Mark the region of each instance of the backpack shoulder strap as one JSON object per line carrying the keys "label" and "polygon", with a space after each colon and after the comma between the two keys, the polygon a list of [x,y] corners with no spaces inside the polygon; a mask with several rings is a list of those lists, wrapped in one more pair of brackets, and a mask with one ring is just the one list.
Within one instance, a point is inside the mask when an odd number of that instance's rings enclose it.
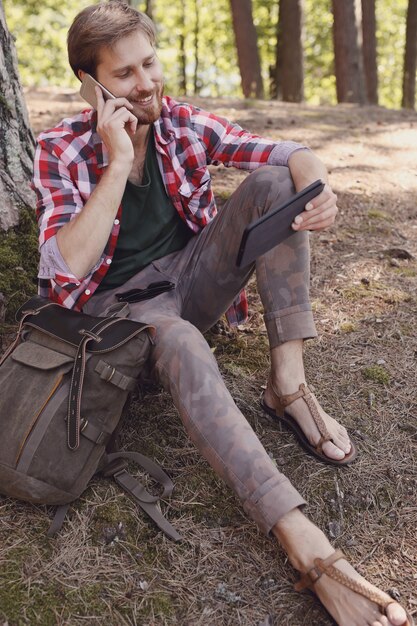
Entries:
{"label": "backpack shoulder strap", "polygon": [[127,471],[124,464],[120,465],[114,461],[121,460],[131,460],[138,464],[158,482],[162,485],[163,489],[162,498],[171,495],[173,488],[173,483],[166,473],[162,469],[162,468],[149,458],[137,452],[115,452],[107,455],[106,459],[108,463],[102,470],[105,476],[112,476],[119,485],[133,497],[136,503],[157,525],[166,535],[175,541],[181,540],[181,536],[163,515],[158,507],[159,496],[155,496],[149,493],[142,484]]}

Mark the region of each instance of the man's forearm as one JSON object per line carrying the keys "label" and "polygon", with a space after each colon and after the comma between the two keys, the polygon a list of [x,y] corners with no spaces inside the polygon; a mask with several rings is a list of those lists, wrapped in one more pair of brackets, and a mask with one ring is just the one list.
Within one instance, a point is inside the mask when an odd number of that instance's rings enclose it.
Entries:
{"label": "man's forearm", "polygon": [[118,209],[120,205],[125,188],[129,170],[126,166],[112,163],[108,167],[94,191],[80,213],[58,231],[57,236],[57,243],[62,256],[73,274],[81,279],[85,276],[98,261],[105,247],[111,232]]}
{"label": "man's forearm", "polygon": [[310,151],[303,150],[299,150],[290,155],[288,162],[288,166],[295,185],[296,191],[300,191],[316,180],[321,179],[327,183],[328,178],[327,169],[320,159]]}

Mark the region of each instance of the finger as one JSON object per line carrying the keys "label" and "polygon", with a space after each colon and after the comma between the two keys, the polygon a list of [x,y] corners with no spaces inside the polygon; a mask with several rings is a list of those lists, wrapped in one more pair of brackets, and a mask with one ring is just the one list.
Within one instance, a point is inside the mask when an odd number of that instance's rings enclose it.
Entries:
{"label": "finger", "polygon": [[315,206],[312,206],[311,203],[307,203],[305,210],[302,215],[303,215],[303,219],[307,219],[311,216],[314,216],[322,212],[331,208],[335,206],[337,211],[336,197],[333,193],[333,195],[323,198],[321,202],[316,204]]}
{"label": "finger", "polygon": [[129,110],[133,108],[133,105],[125,98],[110,98],[105,101],[105,108],[107,112],[112,113],[116,110],[120,109],[120,108],[124,107]]}
{"label": "finger", "polygon": [[101,116],[105,102],[103,96],[102,91],[99,86],[95,86],[95,91],[97,103],[97,108],[98,116],[101,117]]}
{"label": "finger", "polygon": [[296,219],[295,222],[301,225],[305,228],[310,228],[316,225],[321,222],[330,220],[334,221],[336,217],[338,210],[336,206],[330,206],[328,208],[314,214],[315,215],[311,215],[304,213],[296,217],[302,217],[301,221]]}
{"label": "finger", "polygon": [[319,207],[323,204],[332,200],[335,205],[337,202],[337,197],[328,184],[326,184],[322,192],[315,197],[307,203],[305,209],[308,211]]}
{"label": "finger", "polygon": [[101,121],[101,127],[110,128],[114,125],[119,126],[117,127],[123,126],[123,127],[127,124],[137,124],[137,118],[129,111],[124,107],[123,107],[114,111],[111,116],[106,118]]}
{"label": "finger", "polygon": [[330,211],[316,217],[314,221],[312,220],[306,221],[302,221],[301,216],[297,216],[294,221],[292,225],[293,230],[297,231],[308,230],[320,230],[329,226],[333,225],[336,216],[336,212]]}

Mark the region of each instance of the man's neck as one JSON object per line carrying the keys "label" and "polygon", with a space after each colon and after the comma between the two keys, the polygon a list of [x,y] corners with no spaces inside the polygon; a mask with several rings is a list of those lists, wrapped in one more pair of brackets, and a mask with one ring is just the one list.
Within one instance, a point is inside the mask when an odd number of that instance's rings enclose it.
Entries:
{"label": "man's neck", "polygon": [[135,153],[139,153],[146,149],[147,144],[150,131],[150,125],[139,125],[135,134],[132,140],[133,145]]}

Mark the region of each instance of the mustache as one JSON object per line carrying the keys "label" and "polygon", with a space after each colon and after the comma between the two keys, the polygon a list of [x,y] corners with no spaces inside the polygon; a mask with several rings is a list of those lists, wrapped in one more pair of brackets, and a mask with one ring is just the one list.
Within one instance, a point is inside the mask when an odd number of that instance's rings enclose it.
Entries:
{"label": "mustache", "polygon": [[154,95],[155,91],[156,90],[152,90],[147,92],[143,91],[135,93],[135,95],[129,98],[129,100],[134,102],[135,101],[143,100],[149,98],[149,97]]}

